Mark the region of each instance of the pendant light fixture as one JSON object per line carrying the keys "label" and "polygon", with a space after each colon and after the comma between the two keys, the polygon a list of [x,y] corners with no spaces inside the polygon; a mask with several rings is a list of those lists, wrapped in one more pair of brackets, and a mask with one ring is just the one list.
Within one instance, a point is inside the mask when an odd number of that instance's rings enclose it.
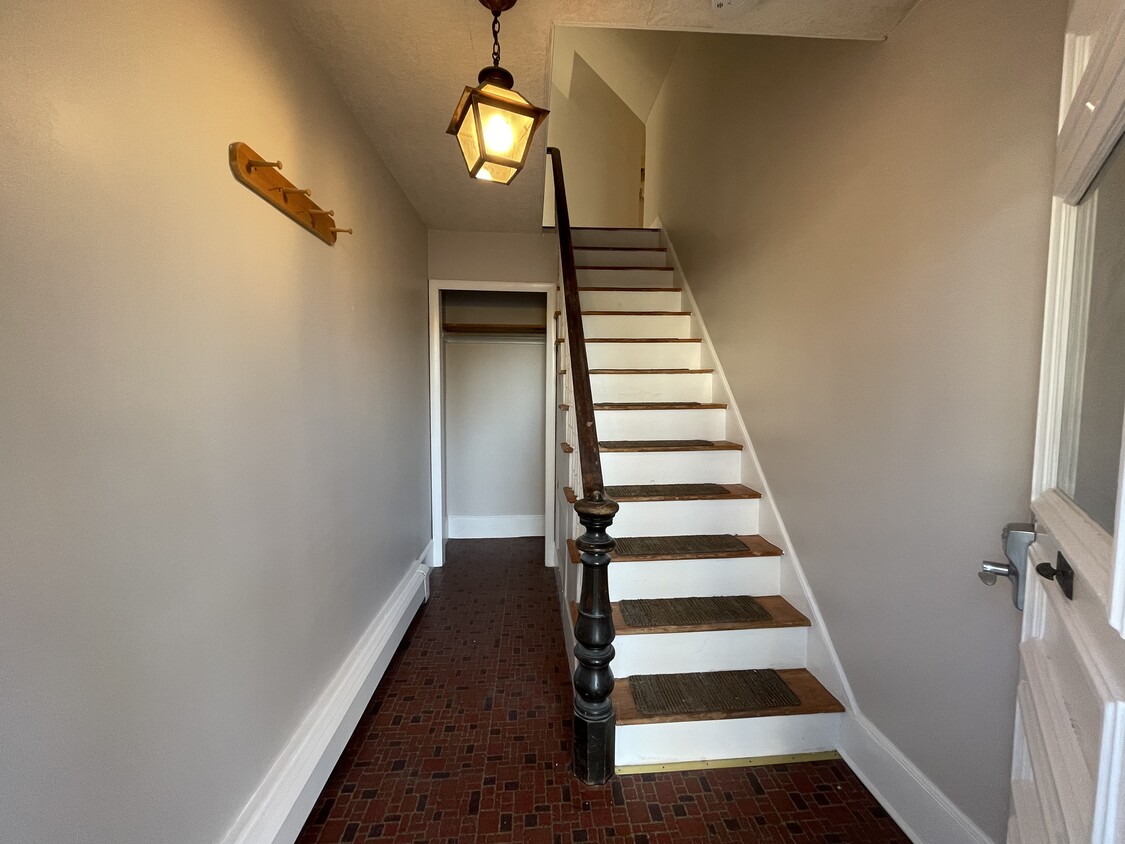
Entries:
{"label": "pendant light fixture", "polygon": [[533,134],[549,112],[532,104],[513,88],[514,79],[511,73],[500,65],[500,15],[514,6],[517,0],[479,0],[482,5],[493,13],[493,65],[481,70],[478,76],[478,87],[465,87],[446,132],[457,137],[470,177],[505,184],[510,183],[525,164]]}

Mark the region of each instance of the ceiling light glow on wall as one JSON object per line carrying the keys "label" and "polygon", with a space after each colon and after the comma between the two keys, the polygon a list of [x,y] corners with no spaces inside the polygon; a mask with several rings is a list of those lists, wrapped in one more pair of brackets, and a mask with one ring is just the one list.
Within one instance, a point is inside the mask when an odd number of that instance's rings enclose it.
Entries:
{"label": "ceiling light glow on wall", "polygon": [[500,14],[515,5],[516,0],[479,0],[493,15],[493,65],[481,70],[478,76],[478,87],[465,87],[446,132],[457,137],[470,177],[508,185],[524,166],[534,132],[550,112],[532,104],[514,89],[514,79],[511,73],[500,65],[499,22]]}

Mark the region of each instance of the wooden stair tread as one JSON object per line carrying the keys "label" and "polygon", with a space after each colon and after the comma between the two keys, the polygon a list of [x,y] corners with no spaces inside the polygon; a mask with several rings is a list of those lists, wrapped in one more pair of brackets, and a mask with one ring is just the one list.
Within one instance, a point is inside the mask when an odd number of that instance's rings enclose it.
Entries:
{"label": "wooden stair tread", "polygon": [[[623,231],[660,232],[661,228],[649,227],[619,227],[597,226],[573,226],[572,224],[571,229],[581,231]],[[545,226],[544,230],[551,231],[555,231],[555,226]],[[574,248],[582,248],[579,245]]]}
{"label": "wooden stair tread", "polygon": [[[645,452],[673,452],[722,451],[743,450],[743,444],[726,441],[686,440],[661,440],[645,441],[600,441],[599,446],[600,451],[616,453],[626,452],[630,453]],[[651,442],[651,445],[633,445],[637,443]],[[630,443],[630,445],[623,446],[618,443]]]}
{"label": "wooden stair tread", "polygon": [[599,368],[588,370],[591,375],[609,375],[658,374],[681,375],[690,374],[711,374],[715,370],[707,368],[694,369],[688,368]]}
{"label": "wooden stair tread", "polygon": [[686,410],[709,409],[726,409],[727,405],[723,403],[668,402],[603,402],[594,404],[595,411],[600,410],[607,411],[660,410]]}
{"label": "wooden stair tread", "polygon": [[[574,245],[574,251],[614,251],[637,252],[667,252],[667,247],[639,247],[617,246],[584,246]],[[573,229],[579,227],[571,227]]]}
{"label": "wooden stair tread", "polygon": [[598,265],[576,265],[576,271],[588,270],[595,271],[641,271],[672,272],[674,268],[669,266],[638,266]]}
{"label": "wooden stair tread", "polygon": [[631,344],[642,343],[702,343],[702,338],[589,338],[585,340],[587,345],[594,343],[627,343]]}
{"label": "wooden stair tread", "polygon": [[[735,552],[725,552],[707,551],[691,554],[626,556],[613,553],[610,558],[616,562],[637,562],[706,559],[732,559],[782,556],[782,550],[759,535],[739,535],[738,537],[746,547],[745,551]],[[574,539],[567,539],[569,561],[575,565],[580,563],[580,553]],[[612,536],[612,526],[609,530]]]}
{"label": "wooden stair tread", "polygon": [[[671,501],[760,499],[761,493],[742,484],[718,484],[726,490],[726,493],[703,494],[695,493],[681,494],[671,491],[659,494],[642,494],[614,497],[615,501],[622,502]],[[673,487],[677,484],[666,485],[646,485],[656,489],[660,486]],[[678,485],[687,487],[691,485]]]}
{"label": "wooden stair tread", "polygon": [[690,316],[692,311],[636,311],[614,310],[582,310],[582,316],[618,316],[622,315],[637,316]]}
{"label": "wooden stair tread", "polygon": [[752,710],[729,710],[681,715],[643,715],[638,712],[634,703],[628,677],[616,679],[612,696],[618,725],[632,725],[749,718],[831,713],[845,712],[844,706],[806,669],[795,669],[778,669],[777,673],[801,701],[799,706]]}
{"label": "wooden stair tread", "polygon": [[711,622],[686,625],[646,626],[631,627],[625,621],[618,602],[612,602],[613,619],[617,635],[658,634],[665,634],[689,632],[706,632],[751,629],[767,629],[791,627],[811,627],[809,620],[780,595],[754,596],[754,598],[769,614],[772,618],[756,622]]}
{"label": "wooden stair tread", "polygon": [[587,287],[580,287],[578,291],[609,292],[662,292],[681,293],[683,288],[665,287],[618,287],[596,286],[591,286]]}

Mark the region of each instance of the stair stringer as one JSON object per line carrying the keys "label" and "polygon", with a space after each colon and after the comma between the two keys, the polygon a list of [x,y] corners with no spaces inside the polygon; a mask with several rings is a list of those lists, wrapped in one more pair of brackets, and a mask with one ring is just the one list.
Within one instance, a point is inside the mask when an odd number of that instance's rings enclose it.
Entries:
{"label": "stair stringer", "polygon": [[857,712],[855,699],[821,613],[763,471],[736,400],[708,332],[702,315],[668,232],[661,227],[661,238],[674,272],[674,286],[681,287],[685,298],[684,310],[691,310],[695,336],[702,338],[701,367],[714,369],[712,401],[728,403],[726,439],[743,444],[741,459],[742,482],[759,490],[762,494],[759,513],[759,534],[783,550],[780,560],[780,595],[812,621],[807,633],[806,668],[851,712]]}

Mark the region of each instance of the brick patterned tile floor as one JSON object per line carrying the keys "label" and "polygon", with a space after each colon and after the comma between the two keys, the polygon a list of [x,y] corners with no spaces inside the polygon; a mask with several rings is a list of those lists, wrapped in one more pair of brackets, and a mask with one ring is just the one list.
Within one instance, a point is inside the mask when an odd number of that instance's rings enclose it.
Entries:
{"label": "brick patterned tile floor", "polygon": [[842,760],[746,768],[619,776],[603,787],[586,787],[570,775],[570,685],[553,570],[543,567],[541,538],[501,540],[460,540],[449,542],[446,566],[432,572],[432,598],[414,621],[306,823],[298,844],[349,842],[497,842],[683,844],[702,842],[903,842],[909,841]]}

